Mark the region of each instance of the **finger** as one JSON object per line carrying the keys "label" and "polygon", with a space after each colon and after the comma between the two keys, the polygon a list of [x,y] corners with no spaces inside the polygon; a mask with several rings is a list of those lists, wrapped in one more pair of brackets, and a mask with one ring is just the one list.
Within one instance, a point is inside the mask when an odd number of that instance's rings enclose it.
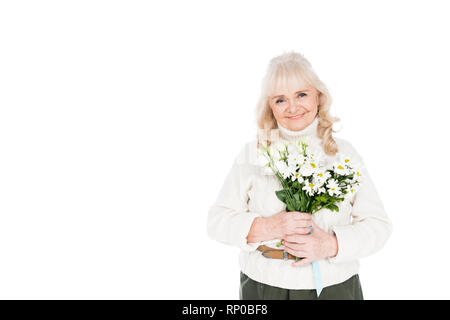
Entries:
{"label": "finger", "polygon": [[289,212],[289,214],[297,220],[311,220],[311,214],[307,213],[299,212]]}
{"label": "finger", "polygon": [[289,226],[286,228],[285,229],[285,234],[294,234],[305,235],[309,233],[311,225],[305,224],[299,225],[297,222],[296,224]]}
{"label": "finger", "polygon": [[291,264],[293,267],[297,267],[304,266],[309,264],[313,261],[308,258],[304,258],[300,260]]}
{"label": "finger", "polygon": [[[285,235],[284,235],[283,239],[288,242],[302,243],[306,243],[310,239],[309,235],[295,234],[287,234]],[[309,229],[308,227],[308,231],[309,233]]]}
{"label": "finger", "polygon": [[296,221],[292,221],[285,224],[286,233],[292,233],[290,234],[296,233],[296,229],[299,228],[310,228],[308,227],[312,226],[312,221],[302,220],[294,220]]}
{"label": "finger", "polygon": [[303,250],[302,249],[296,250],[288,246],[285,246],[283,250],[297,257],[299,257],[306,256],[306,252]]}
{"label": "finger", "polygon": [[310,234],[311,230],[311,227],[299,227],[295,228],[295,230],[296,235],[297,234],[304,235]]}
{"label": "finger", "polygon": [[304,249],[304,244],[299,244],[299,243],[283,241],[282,243],[285,247],[286,248],[296,251],[300,251]]}
{"label": "finger", "polygon": [[313,225],[313,221],[311,220],[295,220],[295,224],[294,222],[295,227],[298,227],[309,228],[309,226]]}

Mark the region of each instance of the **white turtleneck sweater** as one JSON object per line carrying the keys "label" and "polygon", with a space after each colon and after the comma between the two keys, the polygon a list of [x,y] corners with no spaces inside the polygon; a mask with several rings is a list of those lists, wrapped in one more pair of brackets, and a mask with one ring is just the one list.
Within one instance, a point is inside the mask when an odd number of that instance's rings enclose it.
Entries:
{"label": "white turtleneck sweater", "polygon": [[[269,217],[285,209],[285,205],[275,196],[275,191],[283,189],[275,176],[267,172],[258,161],[257,142],[256,139],[245,144],[235,159],[215,202],[210,208],[208,213],[207,230],[210,237],[220,242],[240,248],[239,261],[240,270],[252,279],[270,285],[288,289],[314,289],[312,266],[291,267],[292,260],[270,259],[263,256],[256,248],[261,244],[276,248],[277,239],[248,244],[246,238],[255,217]],[[320,210],[312,216],[315,223],[322,229],[331,234],[335,234],[338,242],[338,252],[335,257],[318,260],[320,267],[324,287],[340,283],[358,273],[359,267],[358,259],[370,255],[382,248],[391,233],[392,227],[379,196],[361,157],[350,143],[343,139],[334,137],[340,153],[351,156],[359,165],[363,180],[358,191],[351,199],[338,203],[339,212],[332,212],[327,209]],[[317,135],[318,117],[301,131],[291,131],[278,124],[280,139],[294,141],[299,138],[306,141],[312,146],[321,148],[321,140]],[[332,163],[336,156],[325,155],[326,161]]]}

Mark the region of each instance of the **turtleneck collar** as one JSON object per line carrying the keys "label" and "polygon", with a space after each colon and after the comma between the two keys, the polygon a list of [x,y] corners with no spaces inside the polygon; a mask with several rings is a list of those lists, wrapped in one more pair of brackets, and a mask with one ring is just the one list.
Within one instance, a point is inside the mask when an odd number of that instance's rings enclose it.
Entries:
{"label": "turtleneck collar", "polygon": [[315,117],[315,118],[308,126],[301,130],[297,131],[293,131],[288,129],[284,127],[278,122],[277,122],[279,130],[280,138],[290,141],[293,141],[298,139],[299,138],[313,139],[318,138],[317,135],[317,128],[319,120],[318,116]]}

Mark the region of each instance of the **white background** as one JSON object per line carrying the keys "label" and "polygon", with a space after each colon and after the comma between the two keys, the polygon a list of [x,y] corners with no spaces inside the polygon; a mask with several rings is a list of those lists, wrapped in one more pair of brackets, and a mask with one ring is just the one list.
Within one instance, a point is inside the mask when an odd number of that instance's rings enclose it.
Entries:
{"label": "white background", "polygon": [[256,1],[2,1],[0,12],[0,299],[238,299],[239,278],[238,249],[210,240],[206,233],[207,210],[214,201],[238,150],[257,133],[254,114],[262,77],[271,58],[291,49],[303,53],[333,95],[332,114],[341,118],[341,131],[335,135],[349,140],[363,157],[395,228],[391,237],[382,251],[361,260],[360,277],[366,299],[450,299],[449,210],[448,135],[450,54],[448,9],[443,1]]}

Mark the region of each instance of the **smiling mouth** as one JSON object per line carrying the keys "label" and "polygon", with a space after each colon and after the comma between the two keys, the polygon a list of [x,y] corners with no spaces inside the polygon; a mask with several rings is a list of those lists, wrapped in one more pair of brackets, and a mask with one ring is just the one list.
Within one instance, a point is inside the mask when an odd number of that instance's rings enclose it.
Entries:
{"label": "smiling mouth", "polygon": [[297,119],[302,117],[302,115],[303,117],[305,113],[300,114],[295,116],[287,117],[290,119]]}

